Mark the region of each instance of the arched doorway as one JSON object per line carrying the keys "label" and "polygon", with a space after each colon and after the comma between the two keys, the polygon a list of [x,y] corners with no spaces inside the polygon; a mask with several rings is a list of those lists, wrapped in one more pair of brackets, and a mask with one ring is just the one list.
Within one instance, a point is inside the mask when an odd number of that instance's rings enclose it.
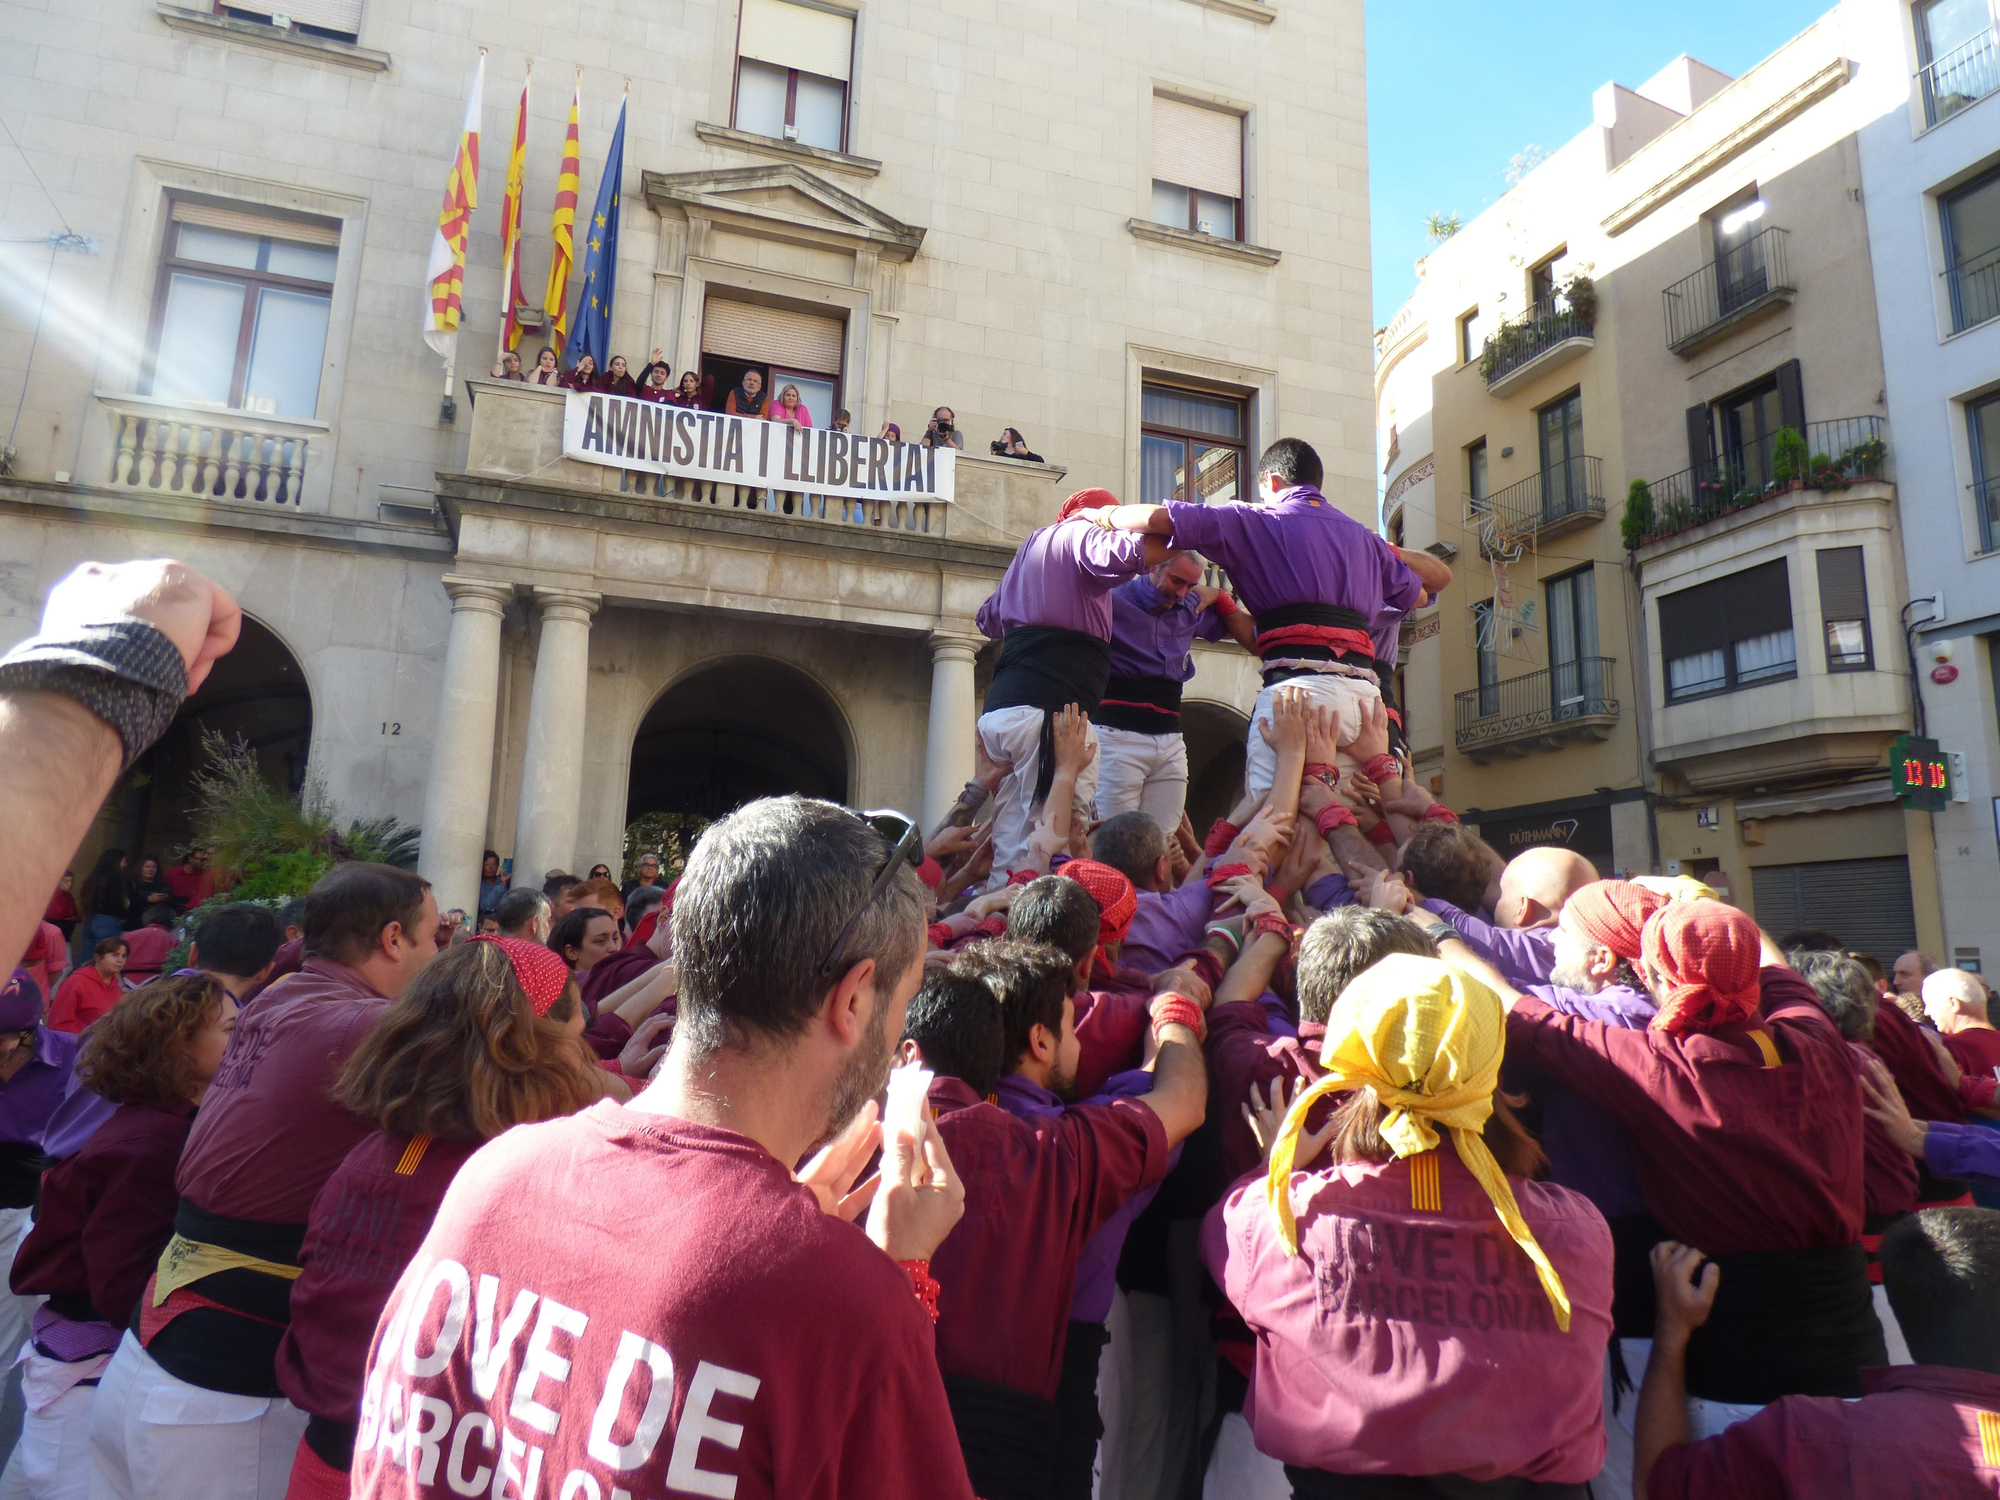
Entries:
{"label": "arched doorway", "polygon": [[97,826],[104,833],[98,844],[118,843],[130,851],[134,870],[141,853],[152,853],[171,863],[192,838],[192,780],[206,763],[201,748],[204,731],[249,743],[267,780],[295,794],[304,786],[312,725],[312,704],[303,666],[271,630],[246,615],[236,647],[217,662],[199,690],[189,698],[158,742],[136,761],[114,791]]}
{"label": "arched doorway", "polygon": [[1219,704],[1189,699],[1182,704],[1182,729],[1188,757],[1189,773],[1187,813],[1198,838],[1204,837],[1214,820],[1226,815],[1243,793],[1247,717]]}
{"label": "arched doorway", "polygon": [[851,776],[849,737],[843,714],[825,689],[798,668],[762,657],[730,657],[703,664],[670,686],[654,703],[635,734],[626,817],[628,826],[651,814],[678,814],[708,822],[757,797],[795,793],[841,802],[848,799]]}

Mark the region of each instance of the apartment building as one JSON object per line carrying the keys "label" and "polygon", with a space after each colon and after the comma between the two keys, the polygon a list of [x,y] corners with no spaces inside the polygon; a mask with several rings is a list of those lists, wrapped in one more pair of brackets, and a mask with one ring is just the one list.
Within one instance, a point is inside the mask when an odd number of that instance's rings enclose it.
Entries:
{"label": "apartment building", "polygon": [[[671,0],[639,10],[486,0],[415,7],[379,0],[206,4],[92,0],[0,12],[0,49],[23,154],[7,166],[0,379],[21,404],[0,482],[0,637],[28,634],[50,585],[81,559],[177,554],[234,590],[249,615],[244,641],[107,805],[92,842],[168,851],[185,832],[186,786],[202,728],[251,741],[275,779],[319,778],[342,809],[424,822],[424,865],[446,905],[470,905],[482,847],[530,872],[618,861],[625,828],[641,812],[716,812],[751,794],[789,790],[935,813],[971,771],[972,720],[988,655],[972,616],[1023,536],[1085,484],[1148,500],[1241,496],[1257,449],[1283,432],[1310,439],[1327,459],[1329,495],[1362,519],[1375,508],[1367,384],[1367,178],[1360,0],[1119,0],[1084,11],[1048,0],[946,0],[916,8],[827,0]],[[582,204],[593,201],[621,99],[628,99],[613,345],[638,366],[652,350],[722,395],[751,371],[797,389],[821,430],[843,409],[860,435],[894,422],[913,441],[942,406],[965,437],[953,496],[935,503],[833,507],[751,486],[660,485],[566,456],[560,394],[486,379],[500,325],[499,205],[521,81],[532,59],[523,316],[540,327],[557,163],[574,87],[581,90]],[[441,364],[418,337],[427,253],[479,48],[486,50],[482,168],[451,407]],[[1246,656],[1204,646],[1187,713],[1198,815],[1228,803],[1257,679]],[[1045,463],[993,456],[1002,426],[1019,427]]]}
{"label": "apartment building", "polygon": [[1444,772],[1448,794],[1504,853],[1544,842],[1578,848],[1605,870],[1663,870],[1702,875],[1775,931],[1818,924],[1877,954],[1941,940],[1928,818],[1899,805],[1889,778],[1889,748],[1914,722],[1898,615],[1908,594],[1881,341],[1869,316],[1874,290],[1859,138],[1892,80],[1874,37],[1882,4],[1853,0],[1736,79],[1685,56],[1634,89],[1610,83],[1595,93],[1591,128],[1525,171],[1507,194],[1424,260],[1417,298],[1432,329],[1452,329],[1452,361],[1434,377],[1430,435],[1438,477],[1440,541],[1456,548],[1463,595],[1446,611],[1442,679],[1452,718]]}

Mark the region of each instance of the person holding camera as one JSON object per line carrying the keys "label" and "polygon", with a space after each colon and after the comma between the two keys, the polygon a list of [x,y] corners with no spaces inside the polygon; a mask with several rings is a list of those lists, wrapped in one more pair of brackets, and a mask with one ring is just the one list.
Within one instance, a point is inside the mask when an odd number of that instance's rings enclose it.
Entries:
{"label": "person holding camera", "polygon": [[957,430],[954,413],[950,408],[942,406],[935,410],[922,440],[923,447],[963,449],[963,435]]}
{"label": "person holding camera", "polygon": [[1018,429],[1011,426],[1003,429],[1002,436],[991,443],[990,450],[993,456],[1010,458],[1033,462],[1043,462],[1041,455],[1030,451],[1024,437]]}

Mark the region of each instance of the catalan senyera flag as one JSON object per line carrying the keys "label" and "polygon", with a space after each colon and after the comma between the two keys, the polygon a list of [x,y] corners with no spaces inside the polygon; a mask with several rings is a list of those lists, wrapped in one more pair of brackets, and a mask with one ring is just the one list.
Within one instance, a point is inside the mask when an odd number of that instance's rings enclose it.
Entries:
{"label": "catalan senyera flag", "polygon": [[574,228],[579,189],[580,167],[579,129],[580,77],[573,97],[557,185],[552,223],[553,252],[544,303],[550,340],[559,356],[563,353],[569,334],[567,291],[574,250]]}
{"label": "catalan senyera flag", "polygon": [[422,332],[427,345],[449,362],[452,358],[461,317],[462,286],[468,231],[477,200],[478,154],[485,54],[482,49],[467,104],[463,123],[427,263],[427,299]]}
{"label": "catalan senyera flag", "polygon": [[509,161],[502,227],[503,252],[501,353],[516,348],[522,335],[517,314],[523,302],[520,274],[520,249],[529,97],[532,69],[530,61],[518,109],[516,128]]}

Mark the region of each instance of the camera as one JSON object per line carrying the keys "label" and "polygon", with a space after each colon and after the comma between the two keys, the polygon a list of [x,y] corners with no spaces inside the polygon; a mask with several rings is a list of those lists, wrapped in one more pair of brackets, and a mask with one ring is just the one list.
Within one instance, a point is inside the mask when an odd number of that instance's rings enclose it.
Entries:
{"label": "camera", "polygon": [[997,439],[990,442],[990,452],[997,456],[1004,456],[1007,450],[1007,442],[1003,439]]}

